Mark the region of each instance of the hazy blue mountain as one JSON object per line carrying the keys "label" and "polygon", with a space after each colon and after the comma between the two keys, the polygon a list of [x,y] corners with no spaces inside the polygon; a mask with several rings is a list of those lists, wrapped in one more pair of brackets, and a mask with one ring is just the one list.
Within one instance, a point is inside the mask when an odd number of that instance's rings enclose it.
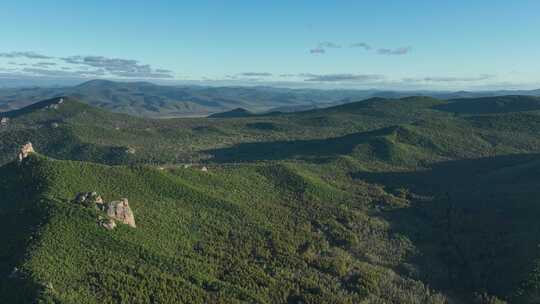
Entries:
{"label": "hazy blue mountain", "polygon": [[375,97],[388,98],[401,98],[411,96],[429,96],[441,99],[489,97],[503,95],[540,95],[540,90],[526,91],[458,92],[410,91],[348,90],[326,90],[277,88],[260,86],[256,87],[214,87],[192,86],[175,86],[159,85],[147,82],[117,82],[106,80],[93,80],[75,86],[67,87],[44,87],[8,88],[0,89],[0,111],[7,111],[23,107],[41,100],[62,96],[72,96],[88,104],[117,112],[139,116],[156,117],[206,116],[211,114],[229,111],[238,108],[243,108],[252,112],[293,112],[311,109],[322,108],[334,105],[353,102]]}

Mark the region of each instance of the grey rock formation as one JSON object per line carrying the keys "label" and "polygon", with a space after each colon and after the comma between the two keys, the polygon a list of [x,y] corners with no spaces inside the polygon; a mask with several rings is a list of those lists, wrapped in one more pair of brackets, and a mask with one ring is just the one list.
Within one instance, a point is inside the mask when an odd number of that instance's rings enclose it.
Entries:
{"label": "grey rock formation", "polygon": [[29,142],[22,146],[17,157],[18,161],[21,162],[25,159],[27,158],[30,153],[35,153],[35,151],[33,148],[32,143]]}
{"label": "grey rock formation", "polygon": [[113,219],[117,220],[134,228],[136,227],[134,216],[133,212],[129,206],[128,199],[124,198],[119,201],[113,201],[107,204],[107,209],[106,211],[108,216]]}
{"label": "grey rock formation", "polygon": [[82,192],[77,194],[73,202],[90,208],[93,207],[98,210],[106,213],[108,217],[99,216],[97,221],[98,225],[108,230],[113,230],[117,227],[116,220],[131,227],[136,228],[134,214],[129,205],[128,198],[123,198],[118,201],[114,201],[106,203],[100,195],[96,192]]}
{"label": "grey rock formation", "polygon": [[102,227],[108,230],[112,230],[116,228],[116,222],[112,219],[106,219],[100,216],[98,219],[98,224]]}
{"label": "grey rock formation", "polygon": [[101,196],[96,193],[98,192],[82,192],[77,194],[74,201],[87,207],[95,206],[97,209],[102,210],[103,208],[104,202]]}

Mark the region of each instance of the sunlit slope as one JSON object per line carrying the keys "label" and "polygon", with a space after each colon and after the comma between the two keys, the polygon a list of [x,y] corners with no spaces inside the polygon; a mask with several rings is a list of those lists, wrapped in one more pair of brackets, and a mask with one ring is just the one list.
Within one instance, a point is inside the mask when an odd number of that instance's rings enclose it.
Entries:
{"label": "sunlit slope", "polygon": [[[112,113],[85,105],[72,98],[66,97],[63,103],[51,108],[59,99],[51,99],[21,110],[3,114],[10,119],[8,125],[0,127],[0,158],[3,163],[12,158],[21,144],[30,141],[44,154],[60,159],[81,160],[112,164],[144,163],[151,164],[172,164],[198,162],[238,162],[294,158],[317,160],[337,155],[350,155],[364,158],[372,153],[374,158],[414,165],[444,159],[456,159],[538,151],[538,138],[536,134],[540,121],[538,113],[527,108],[494,114],[457,114],[444,111],[440,107],[456,104],[427,97],[413,97],[396,100],[374,99],[329,108],[296,113],[263,115],[238,118],[202,118],[153,120]],[[519,97],[512,97],[505,102],[505,109],[510,104],[523,102]],[[478,102],[470,99],[470,106],[474,108]],[[461,107],[468,106],[464,101],[458,101]],[[526,103],[532,97],[523,97]]]}
{"label": "sunlit slope", "polygon": [[[360,184],[355,192],[346,191],[344,185],[332,184],[309,168],[292,165],[247,165],[228,169],[212,168],[206,173],[194,168],[165,171],[142,167],[112,167],[84,162],[58,161],[34,155],[19,164],[11,163],[2,168],[2,174],[32,176],[32,180],[3,184],[1,197],[17,189],[37,185],[41,186],[32,190],[32,210],[43,210],[39,225],[30,222],[27,234],[18,236],[19,249],[11,251],[1,267],[5,275],[17,266],[21,271],[16,283],[29,285],[40,300],[56,300],[61,303],[111,303],[116,302],[145,303],[153,301],[183,303],[224,302],[323,302],[346,303],[370,299],[383,299],[413,304],[418,299],[426,299],[427,303],[441,303],[442,297],[431,293],[421,282],[398,275],[395,271],[413,252],[413,246],[406,237],[392,230],[387,221],[368,212],[373,201],[385,200],[390,208],[397,208],[405,203],[381,190],[370,193]],[[114,230],[107,230],[97,224],[98,211],[72,202],[76,194],[85,191],[97,191],[108,201],[127,196],[137,221],[137,229],[122,225]],[[21,211],[24,206],[15,201],[2,201],[2,214],[8,216],[10,208]],[[8,291],[1,294],[9,302],[21,295]]]}
{"label": "sunlit slope", "polygon": [[[152,120],[111,113],[65,98],[48,100],[29,108],[8,113],[8,125],[0,127],[0,150],[4,165],[0,170],[0,215],[6,246],[0,254],[2,302],[27,302],[55,300],[61,303],[233,302],[262,303],[470,303],[476,299],[496,297],[515,303],[535,303],[538,295],[538,200],[539,113],[532,107],[511,106],[529,98],[510,97],[494,101],[502,106],[496,111],[478,111],[478,102],[492,102],[471,100],[472,110],[449,111],[441,107],[459,103],[460,110],[469,105],[464,101],[444,101],[423,97],[394,100],[377,99],[297,113],[228,118]],[[137,229],[122,225],[110,231],[98,225],[99,211],[72,202],[77,193],[97,191],[107,201],[128,198],[136,218]],[[12,162],[21,144],[30,140],[39,153],[20,163]],[[29,293],[12,292],[24,287]]]}

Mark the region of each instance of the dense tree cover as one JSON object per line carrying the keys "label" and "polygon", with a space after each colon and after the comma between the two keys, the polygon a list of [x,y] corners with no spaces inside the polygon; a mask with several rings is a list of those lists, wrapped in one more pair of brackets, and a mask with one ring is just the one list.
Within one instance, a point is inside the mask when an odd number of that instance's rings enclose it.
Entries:
{"label": "dense tree cover", "polygon": [[[385,301],[414,303],[420,299],[426,303],[444,303],[443,296],[431,290],[421,282],[399,274],[394,270],[414,252],[411,243],[404,235],[394,232],[384,219],[369,215],[369,202],[375,200],[399,205],[392,196],[379,189],[366,196],[345,191],[322,180],[307,169],[293,165],[248,165],[225,169],[214,168],[209,174],[192,169],[177,169],[166,172],[146,167],[111,167],[82,162],[56,161],[34,155],[20,165],[10,164],[11,175],[36,175],[30,182],[44,185],[35,192],[34,206],[46,209],[46,225],[28,227],[30,237],[35,239],[23,260],[4,264],[6,272],[19,265],[24,280],[30,280],[41,301],[89,303],[206,302],[314,302],[355,303],[363,301]],[[98,226],[96,211],[73,203],[71,199],[82,189],[90,189],[103,194],[106,199],[128,196],[137,220],[138,228],[121,227],[110,232]],[[8,291],[2,294],[10,300],[19,295]]]}
{"label": "dense tree cover", "polygon": [[[4,245],[0,251],[0,302],[88,303],[536,303],[540,294],[540,223],[536,220],[540,205],[540,139],[537,135],[540,115],[531,108],[510,108],[517,97],[510,97],[497,112],[478,111],[477,100],[471,101],[475,111],[464,111],[464,101],[445,102],[425,97],[396,100],[375,99],[326,109],[298,113],[234,118],[150,120],[109,113],[69,99],[57,109],[47,108],[55,99],[22,111],[10,113],[10,125],[0,129],[0,155],[6,164],[0,168],[0,226]],[[128,197],[137,221],[136,230],[123,225],[109,232],[97,224],[98,211],[71,202],[77,192],[98,191],[107,201]],[[19,144],[30,139],[40,153],[21,162],[10,162]],[[453,102],[461,111],[449,111]],[[203,164],[209,167],[209,173],[199,170]],[[185,168],[184,163],[199,163]]]}

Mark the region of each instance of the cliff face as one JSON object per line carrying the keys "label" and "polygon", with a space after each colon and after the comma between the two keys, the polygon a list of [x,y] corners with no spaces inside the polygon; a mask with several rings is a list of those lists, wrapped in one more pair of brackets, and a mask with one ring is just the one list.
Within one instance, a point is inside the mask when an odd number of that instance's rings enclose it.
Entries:
{"label": "cliff face", "polygon": [[21,147],[19,154],[17,156],[18,161],[21,162],[22,160],[27,158],[30,153],[35,153],[32,143],[29,142],[27,143]]}
{"label": "cliff face", "polygon": [[101,195],[96,192],[80,192],[75,198],[74,202],[85,207],[93,207],[97,210],[106,213],[107,217],[99,215],[98,218],[98,224],[103,227],[110,230],[114,229],[116,226],[116,220],[131,227],[136,228],[134,214],[130,206],[127,198],[123,198],[118,201],[112,201],[106,204]]}
{"label": "cliff face", "polygon": [[108,216],[112,219],[118,220],[122,223],[134,228],[136,227],[134,215],[129,205],[127,198],[123,198],[119,201],[113,201],[107,204],[106,211]]}

